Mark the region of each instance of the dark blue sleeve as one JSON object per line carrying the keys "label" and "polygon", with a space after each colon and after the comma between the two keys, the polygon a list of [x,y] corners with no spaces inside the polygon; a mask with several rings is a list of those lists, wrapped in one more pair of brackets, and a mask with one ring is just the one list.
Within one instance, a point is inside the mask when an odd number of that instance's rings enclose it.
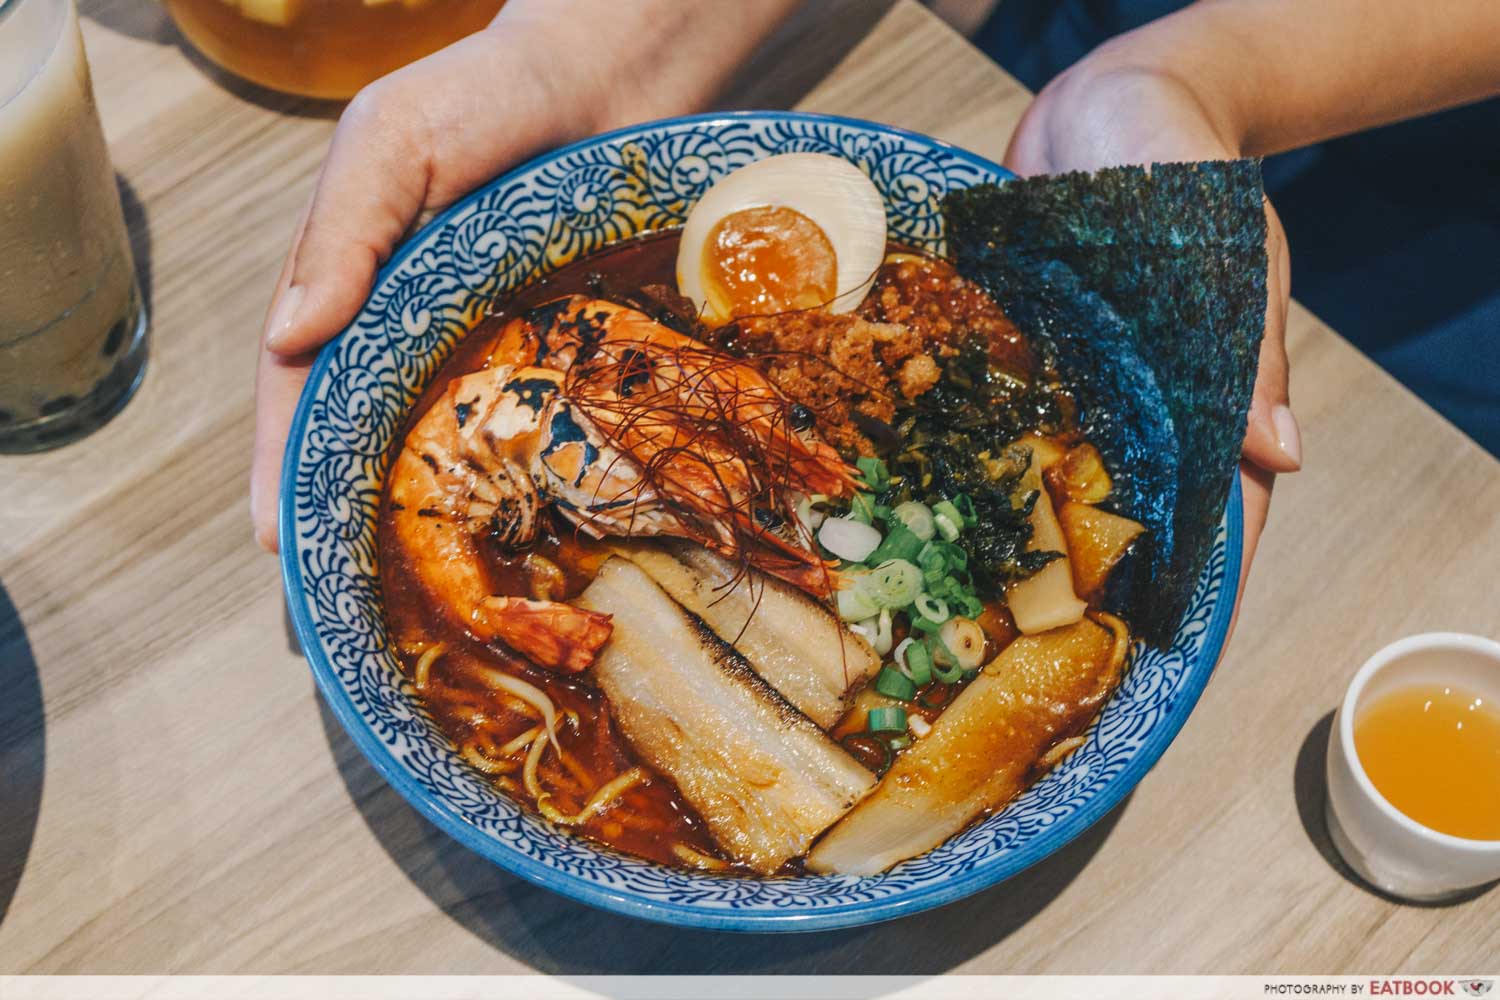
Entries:
{"label": "dark blue sleeve", "polygon": [[[1291,248],[1293,294],[1305,305],[1495,455],[1500,452],[1500,266],[1500,100],[1493,100],[1266,159],[1265,189],[1281,215]],[[1036,91],[1103,41],[1187,6],[1174,0],[1004,0],[973,41],[1028,87]]]}

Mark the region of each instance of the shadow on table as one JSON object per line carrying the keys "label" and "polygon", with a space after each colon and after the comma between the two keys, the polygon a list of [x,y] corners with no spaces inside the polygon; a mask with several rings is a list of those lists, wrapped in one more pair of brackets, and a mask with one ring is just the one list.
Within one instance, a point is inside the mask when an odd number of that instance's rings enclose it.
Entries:
{"label": "shadow on table", "polygon": [[154,303],[153,294],[152,244],[148,218],[143,204],[130,183],[123,175],[116,173],[116,184],[120,197],[129,240],[141,293],[150,315]]}
{"label": "shadow on table", "polygon": [[[703,973],[876,974],[919,976],[942,974],[1001,941],[1042,911],[1075,879],[1106,840],[1128,802],[1128,798],[1066,848],[1000,886],[924,914],[871,927],[771,937],[684,930],[603,913],[524,882],[465,849],[421,817],[382,781],[319,699],[324,731],[350,796],[379,842],[417,887],[453,919],[489,945],[542,972],[554,974]],[[479,972],[483,969],[443,969],[407,971]]]}
{"label": "shadow on table", "polygon": [[45,728],[38,668],[17,610],[0,584],[0,780],[0,924],[4,921],[28,859],[38,818],[45,768]]}
{"label": "shadow on table", "polygon": [[1331,841],[1325,817],[1326,781],[1326,757],[1335,713],[1331,711],[1318,720],[1302,743],[1297,756],[1294,772],[1294,792],[1300,821],[1312,845],[1330,866],[1343,878],[1363,891],[1389,902],[1405,906],[1428,908],[1444,907],[1466,902],[1486,893],[1500,883],[1491,883],[1439,902],[1415,902],[1392,896],[1366,882],[1347,865]]}
{"label": "shadow on table", "polygon": [[79,0],[80,15],[110,30],[136,39],[179,48],[198,70],[222,89],[247,102],[278,114],[312,118],[337,119],[345,102],[313,99],[277,92],[246,81],[227,72],[205,57],[185,38],[163,6],[151,0],[135,0],[131,2],[106,2],[102,0]]}

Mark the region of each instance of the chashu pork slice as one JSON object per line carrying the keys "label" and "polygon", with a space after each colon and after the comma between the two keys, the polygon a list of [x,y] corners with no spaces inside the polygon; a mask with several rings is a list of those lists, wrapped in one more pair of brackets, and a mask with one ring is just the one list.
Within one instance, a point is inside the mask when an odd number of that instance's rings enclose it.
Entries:
{"label": "chashu pork slice", "polygon": [[872,875],[941,844],[984,813],[1001,807],[1024,789],[1038,767],[1055,763],[1060,756],[1053,748],[1071,749],[1064,741],[1083,730],[1118,683],[1129,647],[1128,631],[1119,619],[1101,615],[1107,627],[1086,618],[1075,624],[1015,640],[970,683],[934,723],[930,732],[901,754],[870,796],[828,832],[808,856],[807,865],[814,872]]}
{"label": "chashu pork slice", "polygon": [[880,668],[880,658],[866,641],[848,630],[831,611],[791,585],[739,566],[697,544],[681,541],[620,547],[619,553],[639,566],[678,603],[704,621],[718,636],[735,647],[761,677],[822,729],[831,729],[845,713],[851,699]]}
{"label": "chashu pork slice", "polygon": [[702,816],[720,847],[731,857],[762,873],[773,873],[788,860],[805,854],[815,838],[859,802],[874,785],[874,777],[756,675],[742,656],[668,596],[641,568],[623,559],[611,557],[578,601],[581,606],[613,615],[614,634],[593,665],[593,677],[609,701],[613,718],[640,757],[675,783],[687,802]]}

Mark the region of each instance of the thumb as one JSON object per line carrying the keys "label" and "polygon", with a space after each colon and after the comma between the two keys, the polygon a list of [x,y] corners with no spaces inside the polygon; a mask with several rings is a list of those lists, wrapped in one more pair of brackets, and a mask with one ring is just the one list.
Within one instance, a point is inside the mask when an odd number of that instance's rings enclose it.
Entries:
{"label": "thumb", "polygon": [[401,88],[382,80],[363,90],[345,110],[298,238],[289,256],[287,273],[268,314],[265,335],[266,349],[286,357],[316,350],[349,323],[367,297],[377,269],[424,205],[430,167],[421,133],[422,117],[404,106]]}
{"label": "thumb", "polygon": [[1289,300],[1289,255],[1284,232],[1274,208],[1267,201],[1267,307],[1264,332],[1259,354],[1259,363],[1243,446],[1243,457],[1254,466],[1272,473],[1298,471],[1302,463],[1300,428],[1289,404],[1289,365],[1285,345],[1285,331]]}

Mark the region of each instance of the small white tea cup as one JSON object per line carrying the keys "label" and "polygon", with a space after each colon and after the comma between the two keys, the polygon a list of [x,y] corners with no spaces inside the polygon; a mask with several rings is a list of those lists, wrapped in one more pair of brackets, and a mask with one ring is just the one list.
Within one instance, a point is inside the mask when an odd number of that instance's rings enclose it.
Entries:
{"label": "small white tea cup", "polygon": [[1361,709],[1390,691],[1423,684],[1453,685],[1470,690],[1500,706],[1500,642],[1461,633],[1425,633],[1396,641],[1377,652],[1357,671],[1334,718],[1327,757],[1326,821],[1333,844],[1352,869],[1370,884],[1396,897],[1423,902],[1439,902],[1500,878],[1500,840],[1475,840],[1448,835],[1420,824],[1395,808],[1374,786],[1356,754],[1353,724]]}

